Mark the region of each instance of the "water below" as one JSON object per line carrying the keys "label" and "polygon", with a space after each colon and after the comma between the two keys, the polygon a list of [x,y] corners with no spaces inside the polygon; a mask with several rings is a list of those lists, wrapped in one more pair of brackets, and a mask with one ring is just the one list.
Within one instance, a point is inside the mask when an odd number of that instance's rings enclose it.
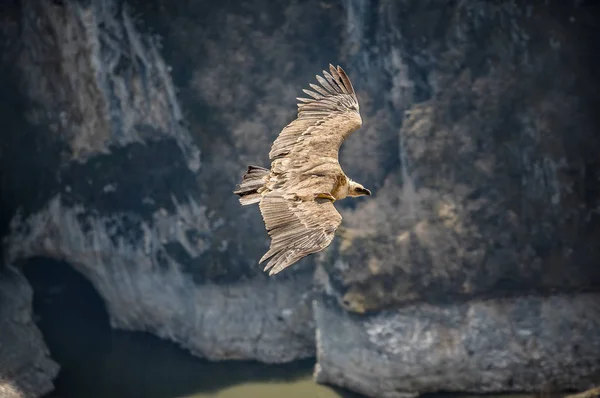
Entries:
{"label": "water below", "polygon": [[104,305],[90,283],[66,264],[44,259],[37,259],[29,262],[25,268],[25,273],[34,289],[34,315],[53,357],[61,366],[61,370],[55,382],[56,389],[44,398],[254,398],[360,398],[357,394],[316,384],[312,379],[314,360],[306,360],[284,365],[267,365],[254,362],[241,362],[235,361],[211,362],[194,357],[176,345],[147,333],[116,331],[109,327],[107,314]]}

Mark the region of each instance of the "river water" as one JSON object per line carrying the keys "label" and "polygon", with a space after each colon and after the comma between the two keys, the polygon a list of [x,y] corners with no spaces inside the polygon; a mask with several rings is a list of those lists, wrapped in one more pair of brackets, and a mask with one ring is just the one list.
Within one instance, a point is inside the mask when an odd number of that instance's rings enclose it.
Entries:
{"label": "river water", "polygon": [[211,362],[197,358],[175,345],[147,333],[116,331],[109,327],[107,313],[100,298],[89,283],[67,265],[43,259],[31,260],[24,270],[34,289],[34,312],[37,324],[42,332],[53,357],[61,366],[61,370],[55,382],[56,389],[44,398],[275,398],[358,398],[360,395],[316,384],[312,379],[314,359],[283,365],[266,365],[254,362]]}

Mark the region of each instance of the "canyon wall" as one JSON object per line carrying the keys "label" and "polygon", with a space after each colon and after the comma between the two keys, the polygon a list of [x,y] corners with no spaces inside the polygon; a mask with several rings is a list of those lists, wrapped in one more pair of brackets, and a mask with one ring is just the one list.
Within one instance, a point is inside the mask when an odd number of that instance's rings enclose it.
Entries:
{"label": "canyon wall", "polygon": [[[397,397],[431,391],[537,391],[549,388],[585,388],[600,375],[600,345],[589,342],[600,329],[596,293],[600,285],[599,160],[597,72],[593,65],[596,6],[580,2],[461,2],[360,0],[271,2],[153,1],[20,1],[5,16],[3,61],[15,77],[2,83],[21,101],[4,115],[9,129],[1,151],[2,183],[4,258],[13,270],[29,257],[41,256],[65,260],[90,280],[104,300],[114,328],[148,331],[177,342],[197,355],[213,359],[254,359],[274,364],[317,355],[316,379],[374,396]],[[232,192],[247,164],[267,165],[270,142],[295,115],[297,95],[330,63],[343,65],[353,81],[361,106],[364,126],[344,143],[339,159],[347,174],[373,191],[374,196],[340,202],[345,230],[324,253],[304,259],[289,270],[269,279],[256,262],[267,249],[268,239],[257,208],[241,207]],[[527,367],[532,371],[519,379],[517,372]]]}

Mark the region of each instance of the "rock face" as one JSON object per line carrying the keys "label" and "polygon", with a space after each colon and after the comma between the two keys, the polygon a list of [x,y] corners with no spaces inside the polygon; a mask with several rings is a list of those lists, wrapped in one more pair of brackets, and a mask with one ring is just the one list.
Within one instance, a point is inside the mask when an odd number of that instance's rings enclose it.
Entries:
{"label": "rock face", "polygon": [[600,342],[596,336],[600,327],[600,294],[582,294],[577,296],[525,297],[514,299],[476,300],[457,304],[435,305],[421,303],[364,317],[344,312],[331,300],[318,301],[315,307],[315,318],[318,326],[317,341],[319,362],[314,373],[318,382],[337,384],[373,397],[395,398],[441,391],[456,391],[486,393],[497,392],[550,391],[591,387],[598,382],[600,375]]}
{"label": "rock face", "polygon": [[276,280],[267,278],[256,269],[254,259],[246,254],[243,237],[251,233],[243,223],[219,211],[225,196],[218,196],[219,187],[212,187],[207,179],[218,178],[210,163],[201,169],[200,153],[187,128],[167,66],[150,36],[140,34],[124,5],[107,2],[50,2],[24,1],[21,5],[23,51],[17,52],[23,90],[30,102],[27,115],[32,137],[52,136],[53,146],[44,147],[40,162],[54,169],[54,177],[48,185],[45,201],[12,219],[10,235],[6,239],[6,259],[10,264],[35,255],[66,260],[90,280],[105,301],[113,327],[132,330],[145,330],[177,342],[199,355],[213,359],[255,359],[267,362],[282,362],[314,356],[314,329],[310,307],[311,273],[304,272]]}
{"label": "rock face", "polygon": [[[257,2],[177,1],[49,1],[19,0],[3,17],[3,61],[2,88],[14,95],[0,111],[8,132],[1,151],[3,227],[5,260],[14,265],[32,256],[64,259],[91,281],[106,303],[113,327],[147,331],[178,342],[198,355],[214,359],[256,359],[267,362],[285,362],[318,354],[317,379],[377,396],[394,397],[424,391],[535,391],[548,386],[585,388],[599,370],[600,347],[581,342],[600,330],[592,295],[580,295],[600,287],[599,160],[597,70],[593,66],[596,6],[581,2],[539,1],[523,7],[516,2],[383,0]],[[323,255],[307,258],[286,272],[269,279],[256,263],[269,243],[257,208],[242,208],[232,192],[247,164],[268,165],[268,149],[275,136],[295,115],[295,98],[329,62],[342,65],[350,75],[362,106],[363,127],[344,144],[339,158],[346,173],[372,190],[375,196],[339,203],[346,230]],[[314,264],[319,293],[312,292]],[[558,346],[568,354],[551,355]],[[421,335],[420,345],[408,343]],[[527,366],[531,373],[516,375]]]}
{"label": "rock face", "polygon": [[[389,100],[394,108],[407,110],[398,132],[400,166],[389,173],[375,197],[343,215],[356,232],[336,241],[326,254],[319,280],[337,306],[326,299],[316,305],[318,360],[316,380],[339,384],[372,396],[395,397],[430,391],[526,391],[589,387],[600,378],[600,350],[590,342],[598,332],[598,295],[580,296],[582,291],[597,290],[600,280],[598,203],[599,173],[597,151],[600,147],[597,134],[599,97],[590,87],[597,84],[599,75],[591,67],[599,42],[590,40],[590,9],[549,3],[522,7],[514,3],[467,2],[449,3],[400,1],[379,3],[375,25],[388,27],[399,39],[391,45],[387,65],[403,65],[408,82],[403,90],[392,90]],[[364,316],[344,314],[338,307]],[[573,294],[551,296],[560,292]]]}
{"label": "rock face", "polygon": [[38,329],[31,319],[32,311],[32,292],[30,286],[22,275],[16,271],[2,268],[0,272],[0,397],[5,398],[25,398],[36,397],[53,390],[52,379],[58,374],[59,366],[50,359],[48,350]]}
{"label": "rock face", "polygon": [[378,26],[396,24],[394,31],[400,38],[389,53],[397,66],[403,65],[413,86],[395,100],[390,92],[391,109],[409,109],[397,133],[401,165],[387,175],[374,200],[362,201],[355,211],[346,213],[347,224],[358,229],[355,238],[337,239],[326,263],[334,293],[347,308],[358,312],[371,311],[412,301],[464,297],[575,290],[597,287],[600,281],[598,259],[600,225],[597,211],[600,170],[595,150],[600,148],[600,137],[591,133],[598,127],[598,95],[588,87],[598,81],[598,74],[591,69],[591,55],[596,45],[585,37],[586,9],[543,4],[522,8],[508,2],[493,5],[488,2],[449,3],[400,1],[380,3]]}

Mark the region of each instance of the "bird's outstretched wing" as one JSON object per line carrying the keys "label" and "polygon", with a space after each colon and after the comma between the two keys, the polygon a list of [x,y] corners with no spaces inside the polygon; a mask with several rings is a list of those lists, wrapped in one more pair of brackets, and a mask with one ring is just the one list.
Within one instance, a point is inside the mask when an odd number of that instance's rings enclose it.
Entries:
{"label": "bird's outstretched wing", "polygon": [[[268,193],[263,197],[259,205],[271,242],[270,248],[261,259],[259,263],[271,258],[263,270],[270,270],[269,275],[275,274],[308,255],[325,249],[333,240],[335,232],[341,223],[342,218],[335,208],[332,201],[325,199],[304,198],[293,193],[285,193],[279,190]],[[315,191],[319,191],[319,186],[314,186]]]}
{"label": "bird's outstretched wing", "polygon": [[338,157],[339,148],[343,141],[362,125],[358,101],[350,80],[345,72],[340,66],[334,67],[329,65],[330,72],[323,71],[323,77],[315,76],[320,85],[309,84],[314,91],[306,89],[302,90],[313,98],[298,98],[298,113],[297,118],[285,127],[273,143],[269,155],[271,160],[283,157],[296,157],[293,155]]}

